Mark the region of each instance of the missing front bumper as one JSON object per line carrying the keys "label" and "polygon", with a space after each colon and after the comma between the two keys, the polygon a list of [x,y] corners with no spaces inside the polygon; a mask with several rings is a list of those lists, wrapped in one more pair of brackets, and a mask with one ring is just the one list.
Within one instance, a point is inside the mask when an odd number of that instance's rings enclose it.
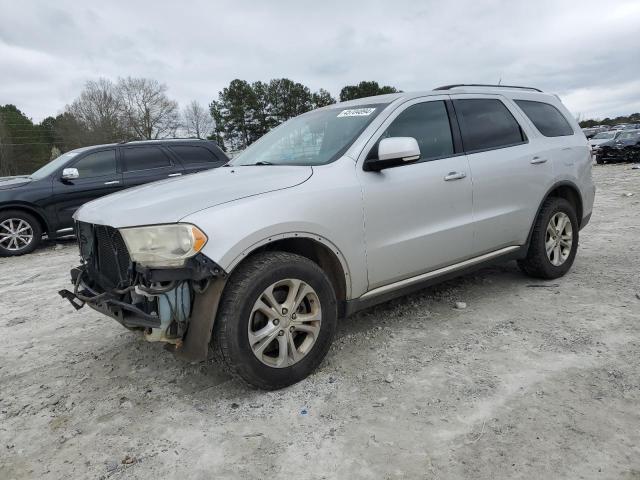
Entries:
{"label": "missing front bumper", "polygon": [[70,302],[77,311],[85,305],[114,319],[128,329],[144,331],[146,340],[175,344],[175,353],[182,358],[191,361],[206,360],[208,353],[208,346],[219,300],[226,281],[227,272],[205,256],[200,254],[186,262],[184,268],[162,269],[150,269],[134,265],[130,267],[132,281],[125,287],[118,289],[105,289],[99,287],[85,264],[70,270],[74,291],[62,290],[58,293]]}

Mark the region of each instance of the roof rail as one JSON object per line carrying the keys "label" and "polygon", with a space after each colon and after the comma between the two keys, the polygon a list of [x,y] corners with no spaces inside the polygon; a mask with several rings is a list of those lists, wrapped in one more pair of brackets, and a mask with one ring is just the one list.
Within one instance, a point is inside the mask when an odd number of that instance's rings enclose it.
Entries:
{"label": "roof rail", "polygon": [[530,90],[538,92],[543,93],[543,91],[539,89],[534,87],[518,86],[508,85],[486,84],[451,84],[453,85],[448,85],[437,87],[432,90],[448,90],[459,87],[481,87],[504,88],[517,89]]}
{"label": "roof rail", "polygon": [[136,142],[148,142],[172,140],[183,140],[187,141],[198,140],[206,140],[196,137],[163,137],[165,138],[145,139],[123,140],[117,143],[120,144],[124,144]]}

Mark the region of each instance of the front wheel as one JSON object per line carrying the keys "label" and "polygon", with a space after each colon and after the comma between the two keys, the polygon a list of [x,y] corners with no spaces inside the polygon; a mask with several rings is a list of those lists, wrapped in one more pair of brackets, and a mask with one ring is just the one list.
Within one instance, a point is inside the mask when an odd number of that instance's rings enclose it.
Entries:
{"label": "front wheel", "polygon": [[41,241],[42,233],[42,229],[38,220],[31,215],[25,212],[17,210],[0,211],[0,256],[4,257],[21,255],[29,253],[33,251]]}
{"label": "front wheel", "polygon": [[566,200],[562,198],[551,197],[544,202],[535,224],[526,258],[518,261],[518,265],[524,273],[537,278],[552,279],[563,276],[572,266],[578,246],[579,230],[577,218],[574,207]]}
{"label": "front wheel", "polygon": [[224,292],[215,324],[212,341],[228,371],[254,386],[268,390],[283,388],[303,379],[316,369],[328,352],[335,331],[337,320],[337,302],[331,282],[319,266],[305,257],[285,252],[263,252],[249,258],[232,273]]}

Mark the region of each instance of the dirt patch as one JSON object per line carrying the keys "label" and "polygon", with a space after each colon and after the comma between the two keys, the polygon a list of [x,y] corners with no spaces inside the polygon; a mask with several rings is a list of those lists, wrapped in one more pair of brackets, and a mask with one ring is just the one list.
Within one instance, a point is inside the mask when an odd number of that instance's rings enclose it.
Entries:
{"label": "dirt patch", "polygon": [[[522,276],[513,264],[490,268],[363,312],[341,323],[333,348],[319,370],[302,383],[278,392],[254,391],[223,375],[214,363],[191,365],[178,362],[159,345],[146,343],[114,322],[88,309],[76,312],[56,295],[57,290],[68,287],[68,270],[78,262],[75,243],[49,244],[28,257],[0,259],[0,334],[0,478],[285,478],[312,479],[331,478],[640,478],[640,463],[640,254],[640,172],[625,165],[593,167],[598,190],[592,223],[581,232],[580,247],[574,268],[565,278],[546,283]],[[455,308],[456,302],[466,302],[465,309]]]}

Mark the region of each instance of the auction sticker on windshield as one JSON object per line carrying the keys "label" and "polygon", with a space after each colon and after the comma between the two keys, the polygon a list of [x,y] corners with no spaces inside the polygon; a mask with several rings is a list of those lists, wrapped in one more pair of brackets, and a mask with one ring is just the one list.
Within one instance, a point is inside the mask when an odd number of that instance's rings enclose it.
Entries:
{"label": "auction sticker on windshield", "polygon": [[337,116],[338,118],[341,117],[365,116],[367,116],[373,113],[376,109],[374,108],[360,108],[358,109],[347,109],[340,112]]}

